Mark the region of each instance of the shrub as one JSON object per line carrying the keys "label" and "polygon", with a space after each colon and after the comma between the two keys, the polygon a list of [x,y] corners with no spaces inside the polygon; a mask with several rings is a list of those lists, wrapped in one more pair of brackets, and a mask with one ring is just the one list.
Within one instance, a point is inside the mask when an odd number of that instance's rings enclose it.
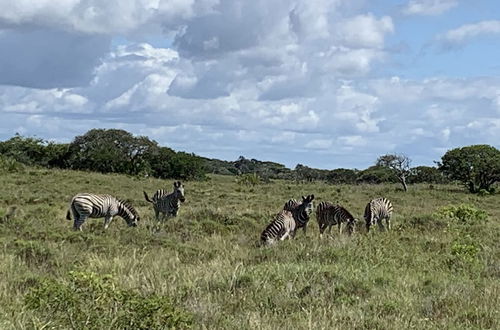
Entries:
{"label": "shrub", "polygon": [[12,172],[10,173],[17,172],[24,172],[25,168],[25,166],[17,161],[13,158],[0,155],[0,171],[3,172]]}
{"label": "shrub", "polygon": [[69,272],[69,281],[65,283],[49,279],[40,280],[39,284],[30,290],[25,297],[25,306],[34,311],[53,327],[96,329],[110,328],[121,329],[150,329],[183,328],[189,327],[192,321],[191,315],[173,305],[167,297],[159,296],[153,294],[145,296],[132,291],[118,288],[110,275],[100,275],[89,272]]}
{"label": "shrub", "polygon": [[462,223],[466,223],[470,224],[480,222],[486,220],[488,216],[486,212],[482,210],[478,209],[471,205],[465,204],[458,205],[451,205],[440,208],[435,214],[436,217],[451,219],[458,222]]}
{"label": "shrub", "polygon": [[260,176],[255,173],[250,173],[246,174],[243,174],[238,176],[236,180],[236,182],[240,185],[254,186],[260,183]]}

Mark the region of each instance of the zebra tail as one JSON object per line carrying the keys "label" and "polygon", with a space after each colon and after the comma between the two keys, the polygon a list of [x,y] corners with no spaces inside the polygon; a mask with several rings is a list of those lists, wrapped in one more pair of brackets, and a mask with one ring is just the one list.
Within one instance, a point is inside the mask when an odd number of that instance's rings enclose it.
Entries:
{"label": "zebra tail", "polygon": [[68,209],[66,214],[66,218],[67,220],[71,220],[71,213],[70,209]]}
{"label": "zebra tail", "polygon": [[153,203],[153,201],[149,199],[149,198],[146,192],[144,191],[143,190],[144,196],[146,200],[147,201],[151,203]]}

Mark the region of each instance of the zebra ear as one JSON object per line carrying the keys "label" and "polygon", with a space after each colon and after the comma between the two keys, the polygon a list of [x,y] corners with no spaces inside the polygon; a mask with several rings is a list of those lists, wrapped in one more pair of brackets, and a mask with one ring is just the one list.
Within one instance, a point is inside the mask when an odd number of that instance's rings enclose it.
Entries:
{"label": "zebra ear", "polygon": [[314,200],[315,197],[314,194],[310,194],[312,195],[308,196],[310,200],[310,201]]}
{"label": "zebra ear", "polygon": [[176,181],[175,180],[173,184],[176,189],[178,186],[177,184],[179,183]]}
{"label": "zebra ear", "polygon": [[306,200],[306,197],[304,196],[300,197],[303,199],[301,200]]}

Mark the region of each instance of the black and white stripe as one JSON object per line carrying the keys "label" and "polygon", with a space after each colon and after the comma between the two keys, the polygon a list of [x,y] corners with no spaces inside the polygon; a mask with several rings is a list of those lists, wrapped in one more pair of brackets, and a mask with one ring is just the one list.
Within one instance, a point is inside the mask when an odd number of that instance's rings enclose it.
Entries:
{"label": "black and white stripe", "polygon": [[294,238],[298,223],[307,223],[311,212],[312,212],[312,202],[314,198],[314,195],[310,195],[306,197],[303,197],[302,202],[291,210],[283,210],[277,214],[275,218],[264,230],[261,235],[261,242],[266,245],[269,245],[286,238]]}
{"label": "black and white stripe", "polygon": [[71,213],[74,220],[73,228],[80,231],[83,224],[87,218],[105,218],[104,225],[104,229],[108,228],[110,223],[115,215],[121,216],[126,221],[129,226],[136,226],[140,218],[136,210],[129,203],[106,194],[98,194],[80,193],[73,197],[70,204],[70,208],[67,212],[66,217],[67,220],[71,220]]}
{"label": "black and white stripe", "polygon": [[390,219],[393,212],[393,207],[391,202],[387,198],[380,198],[372,199],[366,206],[364,216],[366,223],[366,228],[368,232],[372,225],[378,224],[380,230],[385,230],[383,222],[385,220],[387,227],[387,229],[391,230]]}
{"label": "black and white stripe", "polygon": [[[306,209],[307,217],[302,217],[297,214],[294,218],[296,222],[296,230],[302,228],[303,228],[304,235],[306,235],[307,224],[308,224],[310,214],[311,214],[314,207],[313,204],[312,199],[310,203]],[[283,210],[289,211],[293,213],[301,204],[302,203],[294,199],[291,199],[285,203],[283,207]],[[302,196],[302,200],[305,200],[306,196]]]}
{"label": "black and white stripe", "polygon": [[168,217],[177,217],[181,202],[185,202],[184,191],[184,185],[179,181],[173,182],[174,191],[169,193],[165,190],[161,189],[156,191],[151,200],[144,190],[144,194],[146,201],[152,203],[155,213],[156,219],[160,220],[159,216],[161,212],[163,214],[163,218]]}
{"label": "black and white stripe", "polygon": [[357,220],[352,215],[352,214],[343,207],[339,205],[335,205],[329,202],[323,201],[317,206],[316,211],[316,218],[318,223],[320,234],[320,238],[322,238],[324,232],[328,227],[330,235],[333,224],[338,226],[339,235],[342,231],[342,226],[345,222],[348,234],[351,235],[355,231],[355,227]]}

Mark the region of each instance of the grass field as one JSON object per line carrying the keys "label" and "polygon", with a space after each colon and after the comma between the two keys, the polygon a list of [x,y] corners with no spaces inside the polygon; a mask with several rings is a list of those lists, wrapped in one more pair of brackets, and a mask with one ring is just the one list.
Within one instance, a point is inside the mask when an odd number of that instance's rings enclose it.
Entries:
{"label": "grass field", "polygon": [[[172,190],[172,182],[153,179],[139,179],[126,176],[28,168],[23,173],[5,173],[0,176],[0,329],[93,329],[187,327],[213,329],[489,329],[500,329],[500,195],[479,196],[468,194],[458,186],[411,186],[406,194],[393,185],[334,186],[321,183],[299,184],[288,182],[276,182],[249,187],[237,184],[234,177],[214,176],[207,182],[185,182],[186,201],[181,207],[179,216],[155,228],[152,206],[143,199],[143,189],[150,194],[162,187]],[[392,232],[374,231],[367,235],[361,222],[356,234],[350,237],[336,235],[319,240],[316,219],[312,216],[306,238],[301,230],[294,240],[288,240],[269,248],[258,247],[257,243],[262,230],[288,199],[312,193],[317,197],[315,203],[324,200],[340,203],[361,220],[365,204],[373,197],[384,196],[391,200],[395,209]],[[121,218],[115,218],[108,231],[103,233],[103,219],[89,219],[82,232],[73,232],[65,216],[71,196],[79,192],[109,193],[132,201],[143,218],[138,228],[129,228]],[[488,214],[486,221],[467,213],[460,219],[433,216],[442,206],[468,204]]]}

